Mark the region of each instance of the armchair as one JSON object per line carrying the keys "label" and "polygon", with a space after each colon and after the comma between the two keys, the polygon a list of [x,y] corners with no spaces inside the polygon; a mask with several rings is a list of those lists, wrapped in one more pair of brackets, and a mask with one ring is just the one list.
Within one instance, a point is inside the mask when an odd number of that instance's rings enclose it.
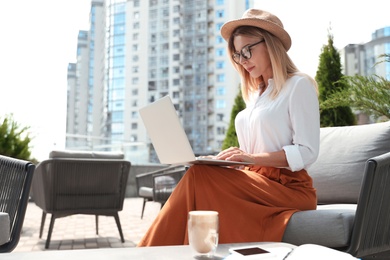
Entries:
{"label": "armchair", "polygon": [[136,175],[136,183],[138,195],[139,197],[143,198],[143,205],[141,215],[141,220],[143,217],[145,206],[147,201],[153,201],[161,203],[161,208],[162,208],[177,184],[183,176],[186,170],[186,166],[169,166],[169,167],[158,170],[152,172],[144,173]]}
{"label": "armchair", "polygon": [[31,184],[35,167],[35,165],[30,162],[0,155],[0,253],[9,252],[13,251],[16,247],[19,241],[21,233],[29,198]]}
{"label": "armchair", "polygon": [[96,234],[98,234],[98,215],[110,216],[114,216],[122,242],[124,242],[124,239],[120,222],[118,212],[122,210],[125,196],[125,192],[131,163],[123,159],[123,153],[105,152],[56,151],[51,151],[49,159],[45,160],[38,164],[32,185],[33,197],[35,204],[43,210],[39,237],[42,237],[46,214],[50,212],[51,218],[45,248],[49,248],[51,236],[56,218],[64,217],[76,214],[84,214],[95,215],[96,227]]}

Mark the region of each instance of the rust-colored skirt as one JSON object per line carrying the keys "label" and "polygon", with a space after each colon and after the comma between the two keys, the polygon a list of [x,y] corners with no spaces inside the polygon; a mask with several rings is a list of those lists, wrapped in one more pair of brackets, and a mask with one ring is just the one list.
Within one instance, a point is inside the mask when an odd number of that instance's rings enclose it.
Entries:
{"label": "rust-colored skirt", "polygon": [[292,214],[300,210],[310,210],[316,208],[316,192],[312,185],[312,180],[305,170],[294,172],[285,169],[266,167],[253,167],[240,170],[232,168],[203,165],[194,165],[187,171],[154,221],[137,246],[188,245],[187,222],[187,215],[190,210],[213,210],[219,212],[219,243],[259,242],[264,241],[281,241],[287,224]]}

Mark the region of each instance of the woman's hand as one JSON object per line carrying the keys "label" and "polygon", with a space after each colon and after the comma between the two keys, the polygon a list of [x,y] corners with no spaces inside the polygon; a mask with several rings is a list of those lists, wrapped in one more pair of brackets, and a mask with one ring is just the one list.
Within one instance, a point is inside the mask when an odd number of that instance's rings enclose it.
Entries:
{"label": "woman's hand", "polygon": [[252,155],[247,153],[236,147],[231,147],[227,149],[222,151],[217,155],[216,154],[216,159],[232,161],[245,162],[255,163],[255,159]]}

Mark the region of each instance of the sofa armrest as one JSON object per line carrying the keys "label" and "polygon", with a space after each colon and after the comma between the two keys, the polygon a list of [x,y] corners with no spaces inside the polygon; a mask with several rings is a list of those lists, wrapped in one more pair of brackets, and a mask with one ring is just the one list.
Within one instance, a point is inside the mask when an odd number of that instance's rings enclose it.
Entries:
{"label": "sofa armrest", "polygon": [[359,198],[350,245],[346,251],[351,254],[357,257],[366,256],[390,250],[390,217],[390,205],[389,201],[390,195],[390,152],[371,158],[366,163],[361,191]]}

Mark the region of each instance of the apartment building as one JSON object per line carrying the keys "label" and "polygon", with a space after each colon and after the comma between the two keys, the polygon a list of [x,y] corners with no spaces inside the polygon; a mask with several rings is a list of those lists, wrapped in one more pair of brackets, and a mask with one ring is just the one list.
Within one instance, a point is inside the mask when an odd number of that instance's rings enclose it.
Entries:
{"label": "apartment building", "polygon": [[122,150],[127,158],[134,163],[159,163],[138,113],[138,109],[166,95],[171,96],[194,151],[198,154],[210,154],[220,151],[230,119],[230,115],[234,100],[239,90],[239,78],[230,63],[225,43],[219,33],[220,27],[228,20],[240,17],[245,10],[253,6],[253,0],[240,1],[229,0],[92,0],[91,6],[89,31],[80,31],[77,52],[77,62],[68,66],[68,99],[66,148],[71,149]]}
{"label": "apartment building", "polygon": [[[390,54],[390,27],[385,27],[375,31],[372,35],[371,41],[363,44],[350,44],[341,50],[341,54],[344,74],[350,76],[359,75],[366,76],[377,75],[390,80],[390,62],[379,62],[385,60],[379,56],[385,54]],[[372,122],[374,121],[366,115],[359,112],[360,111],[355,111],[358,118],[358,124],[364,124]]]}
{"label": "apartment building", "polygon": [[344,72],[345,75],[350,75],[350,76],[358,74],[359,75],[367,76],[375,74],[386,78],[390,80],[390,62],[377,63],[381,60],[379,57],[381,55],[390,53],[390,27],[385,27],[375,31],[372,35],[372,39],[368,42],[363,44],[350,44],[345,47],[342,52],[344,58],[343,62]]}

